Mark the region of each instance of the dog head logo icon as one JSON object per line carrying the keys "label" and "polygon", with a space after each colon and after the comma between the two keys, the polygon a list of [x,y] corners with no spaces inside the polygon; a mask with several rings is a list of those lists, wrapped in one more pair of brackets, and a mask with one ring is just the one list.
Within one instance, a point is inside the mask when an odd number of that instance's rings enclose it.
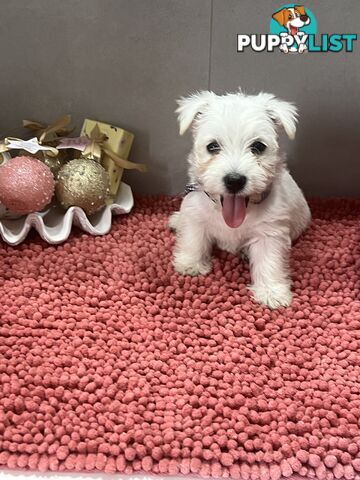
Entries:
{"label": "dog head logo icon", "polygon": [[[285,6],[272,15],[273,22],[271,24],[271,33],[278,33],[282,38],[280,50],[286,53],[303,53],[307,50],[307,46],[306,42],[308,33],[315,33],[313,30],[316,29],[315,20],[311,12],[302,5],[295,5],[291,6]],[[276,31],[273,31],[275,26]],[[310,27],[312,31],[310,32]]]}

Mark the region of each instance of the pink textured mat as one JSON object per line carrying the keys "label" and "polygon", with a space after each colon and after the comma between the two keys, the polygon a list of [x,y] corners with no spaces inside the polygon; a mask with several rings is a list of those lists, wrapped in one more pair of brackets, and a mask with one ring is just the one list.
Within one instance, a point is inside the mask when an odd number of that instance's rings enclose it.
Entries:
{"label": "pink textured mat", "polygon": [[184,278],[174,273],[171,263],[173,236],[166,228],[167,215],[177,205],[170,198],[141,199],[131,216],[116,218],[111,234],[104,237],[93,237],[77,232],[61,247],[48,246],[34,235],[17,249],[0,244],[1,327],[0,331],[0,466],[46,470],[99,470],[109,472],[193,473],[208,476],[241,478],[245,480],[315,477],[321,480],[360,478],[360,200],[332,200],[311,202],[314,220],[311,228],[293,248],[292,262],[295,296],[291,308],[273,311],[252,302],[245,286],[249,279],[248,267],[232,255],[219,252],[215,256],[213,273],[206,277]]}

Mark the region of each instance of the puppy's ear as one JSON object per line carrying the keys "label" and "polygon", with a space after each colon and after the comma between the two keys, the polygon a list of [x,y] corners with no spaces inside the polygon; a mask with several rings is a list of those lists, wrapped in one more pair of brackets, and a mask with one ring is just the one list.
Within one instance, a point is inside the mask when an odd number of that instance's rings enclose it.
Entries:
{"label": "puppy's ear", "polygon": [[294,9],[300,13],[300,15],[305,15],[305,7],[302,5],[298,5],[294,6]]}
{"label": "puppy's ear", "polygon": [[296,106],[293,104],[273,97],[270,98],[267,106],[267,110],[269,115],[276,124],[282,125],[286,133],[290,139],[295,139],[296,125],[298,118],[298,114]]}
{"label": "puppy's ear", "polygon": [[176,113],[178,114],[179,130],[180,135],[183,135],[193,122],[197,116],[202,114],[214,96],[213,92],[206,91],[202,91],[192,95],[188,97],[183,97],[177,100],[178,107]]}
{"label": "puppy's ear", "polygon": [[282,26],[285,26],[287,20],[286,15],[286,14],[288,10],[287,8],[283,8],[283,9],[273,14],[272,17],[275,20]]}

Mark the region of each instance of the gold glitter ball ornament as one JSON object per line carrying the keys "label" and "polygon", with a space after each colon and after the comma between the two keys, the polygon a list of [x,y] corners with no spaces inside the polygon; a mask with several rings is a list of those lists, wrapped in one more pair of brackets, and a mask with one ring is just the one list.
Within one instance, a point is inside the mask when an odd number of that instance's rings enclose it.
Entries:
{"label": "gold glitter ball ornament", "polygon": [[63,166],[58,175],[56,186],[56,196],[62,207],[67,209],[71,206],[77,206],[82,208],[88,216],[100,210],[105,205],[109,192],[110,182],[108,173],[105,170],[99,163],[93,160],[84,158],[80,158],[72,160]]}

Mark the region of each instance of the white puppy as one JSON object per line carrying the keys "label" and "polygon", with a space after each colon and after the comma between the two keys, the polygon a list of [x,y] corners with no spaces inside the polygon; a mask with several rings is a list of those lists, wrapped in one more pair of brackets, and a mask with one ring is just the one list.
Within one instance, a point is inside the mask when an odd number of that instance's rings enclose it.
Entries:
{"label": "white puppy", "polygon": [[289,257],[292,240],[296,239],[309,224],[311,217],[309,208],[301,191],[290,175],[279,152],[277,129],[282,126],[291,139],[295,137],[297,109],[290,103],[277,99],[272,95],[263,93],[253,96],[237,93],[219,96],[207,90],[177,101],[179,106],[177,110],[181,135],[192,125],[194,141],[192,150],[188,158],[190,183],[179,212],[174,213],[169,220],[169,226],[176,231],[176,243],[174,255],[174,267],[180,273],[186,275],[208,274],[211,269],[211,250],[215,243],[221,249],[236,254],[244,250],[249,258],[252,283],[251,287],[255,300],[272,308],[289,305],[292,297],[289,270]]}

